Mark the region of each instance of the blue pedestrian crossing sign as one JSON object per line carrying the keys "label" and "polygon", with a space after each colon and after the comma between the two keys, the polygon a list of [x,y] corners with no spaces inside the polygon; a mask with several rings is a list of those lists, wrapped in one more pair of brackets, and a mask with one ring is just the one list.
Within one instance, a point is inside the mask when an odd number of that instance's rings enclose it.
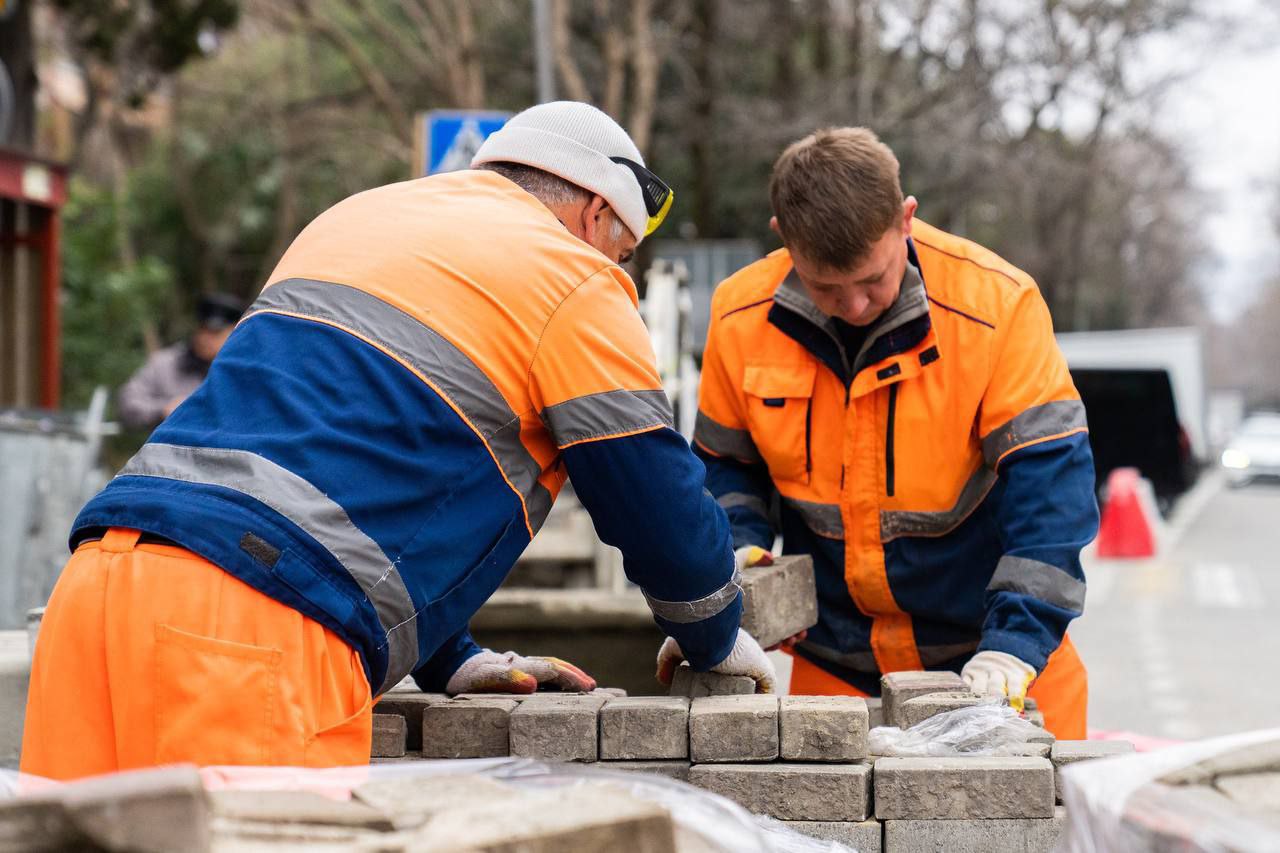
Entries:
{"label": "blue pedestrian crossing sign", "polygon": [[468,168],[474,155],[487,136],[499,129],[512,114],[506,112],[471,110],[434,110],[420,114],[416,127],[417,154],[415,158],[417,174],[426,175]]}

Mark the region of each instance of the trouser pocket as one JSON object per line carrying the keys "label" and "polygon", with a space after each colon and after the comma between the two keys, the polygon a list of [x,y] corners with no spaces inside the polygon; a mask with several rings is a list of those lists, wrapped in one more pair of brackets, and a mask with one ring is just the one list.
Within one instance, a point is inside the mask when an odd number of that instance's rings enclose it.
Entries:
{"label": "trouser pocket", "polygon": [[166,625],[155,625],[155,730],[157,763],[191,762],[201,765],[272,765],[274,731],[280,711],[279,685],[282,650],[195,635]]}

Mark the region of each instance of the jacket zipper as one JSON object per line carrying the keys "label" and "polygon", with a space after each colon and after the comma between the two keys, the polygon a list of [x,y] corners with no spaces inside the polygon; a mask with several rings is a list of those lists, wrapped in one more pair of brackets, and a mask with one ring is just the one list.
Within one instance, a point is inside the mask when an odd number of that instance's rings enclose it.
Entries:
{"label": "jacket zipper", "polygon": [[894,454],[894,427],[898,386],[898,382],[889,386],[888,416],[886,434],[885,453],[886,493],[889,497],[894,497],[895,487]]}

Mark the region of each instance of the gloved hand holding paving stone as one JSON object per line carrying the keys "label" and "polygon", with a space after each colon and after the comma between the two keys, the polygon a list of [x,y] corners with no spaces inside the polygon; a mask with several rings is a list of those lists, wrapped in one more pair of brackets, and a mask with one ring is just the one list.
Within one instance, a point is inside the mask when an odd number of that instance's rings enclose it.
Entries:
{"label": "gloved hand holding paving stone", "polygon": [[595,689],[596,683],[593,678],[572,664],[554,657],[521,656],[514,652],[499,653],[486,649],[466,660],[451,677],[446,686],[446,692],[452,695],[467,693],[489,693],[530,694],[536,692],[540,684],[555,687],[565,691],[587,692]]}
{"label": "gloved hand holding paving stone", "polygon": [[[742,675],[750,677],[756,681],[757,693],[776,693],[777,676],[774,667],[757,641],[748,633],[740,627],[733,649],[725,659],[711,668],[712,672],[728,675]],[[667,638],[659,650],[657,662],[657,680],[664,685],[670,685],[676,668],[685,658],[677,642],[672,638]]]}
{"label": "gloved hand holding paving stone", "polygon": [[1020,713],[1024,707],[1028,688],[1037,675],[1035,669],[1015,656],[1002,652],[988,650],[977,653],[962,669],[961,676],[970,690],[980,695],[1007,698],[1011,706]]}

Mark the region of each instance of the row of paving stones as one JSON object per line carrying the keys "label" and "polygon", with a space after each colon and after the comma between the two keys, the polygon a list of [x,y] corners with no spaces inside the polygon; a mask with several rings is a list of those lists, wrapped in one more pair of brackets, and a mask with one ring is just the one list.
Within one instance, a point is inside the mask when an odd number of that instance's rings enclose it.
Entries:
{"label": "row of paving stones", "polygon": [[[599,692],[592,694],[537,694],[527,697],[391,695],[379,704],[377,755],[434,758],[467,758],[511,755],[553,761],[598,762],[601,768],[659,773],[726,796],[754,812],[774,817],[809,835],[841,841],[861,850],[1051,850],[1065,819],[1056,790],[1056,766],[1133,749],[1128,743],[1082,741],[1057,743],[1043,730],[1016,755],[993,757],[914,758],[876,757],[867,752],[871,712],[864,698],[754,695],[629,697]],[[891,722],[910,724],[976,701],[950,673],[896,673],[883,679],[883,715]],[[382,711],[397,715],[384,721]]]}

